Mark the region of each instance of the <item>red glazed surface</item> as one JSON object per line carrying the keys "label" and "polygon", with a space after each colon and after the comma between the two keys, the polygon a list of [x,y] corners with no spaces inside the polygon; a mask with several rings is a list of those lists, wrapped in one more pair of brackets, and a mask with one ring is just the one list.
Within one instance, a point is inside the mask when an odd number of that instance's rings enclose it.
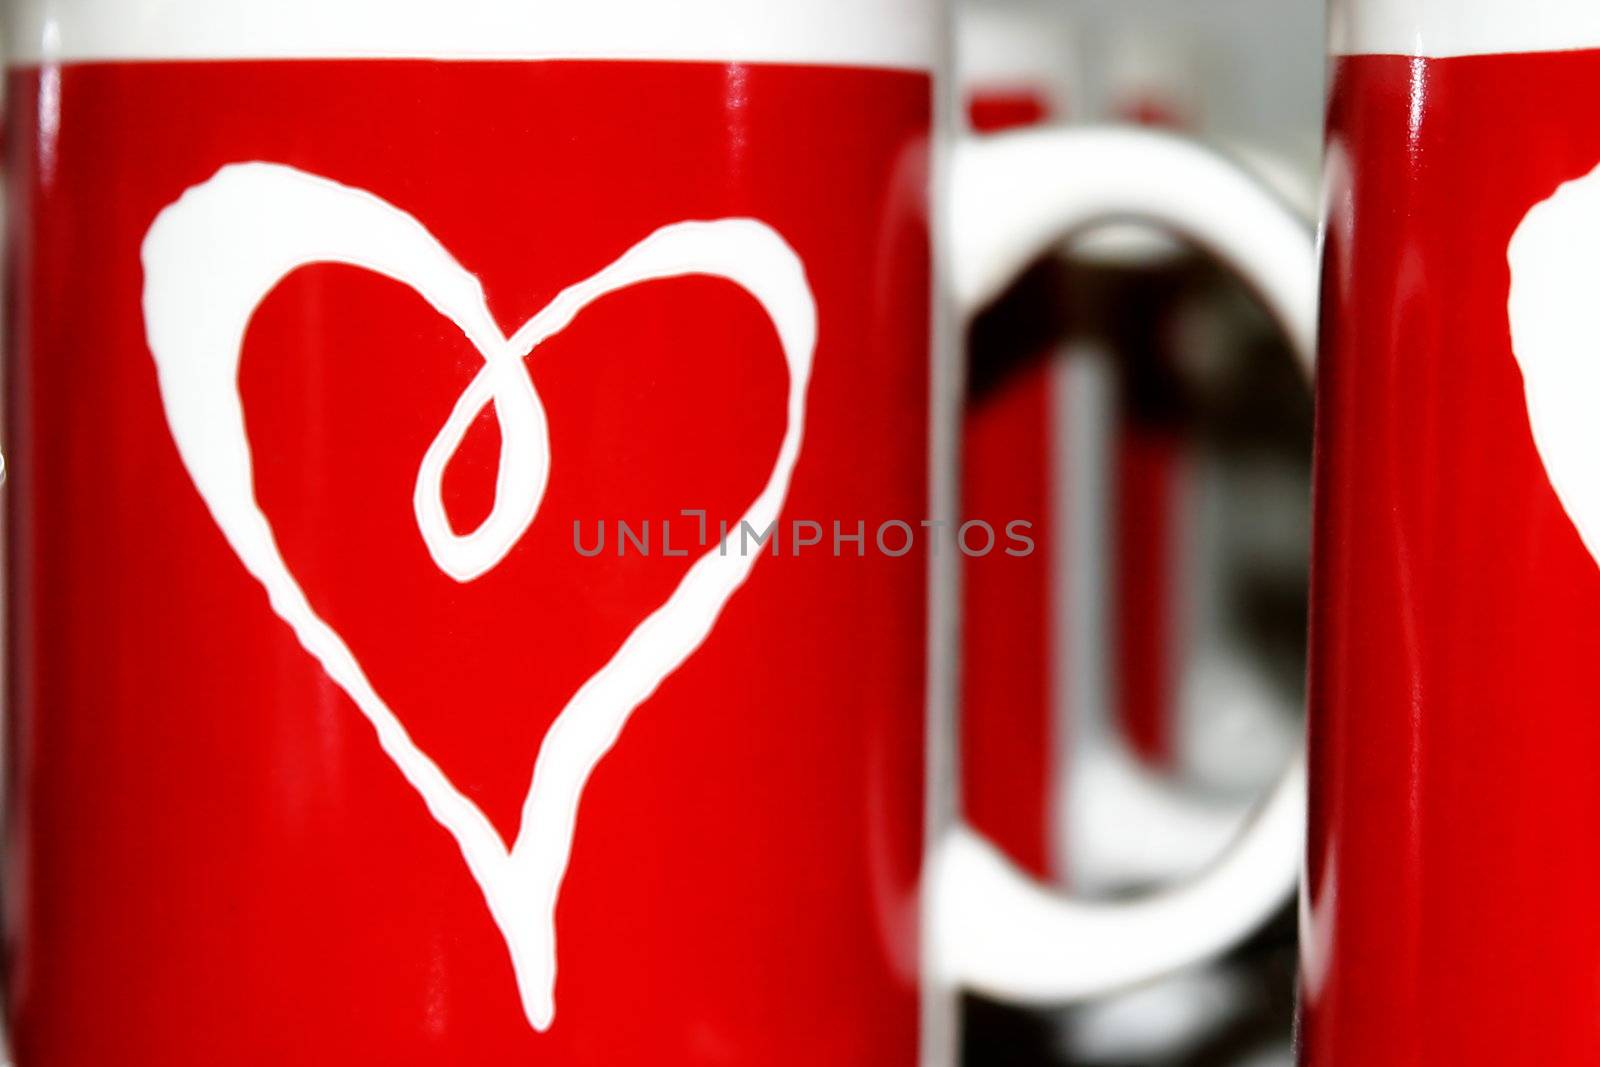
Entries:
{"label": "red glazed surface", "polygon": [[[931,84],[925,75],[821,68],[673,63],[291,62],[114,63],[17,72],[8,87],[11,124],[8,337],[10,796],[5,875],[6,979],[20,1067],[95,1065],[912,1063],[917,1043],[917,878],[922,855],[925,561],[922,554],[761,558],[702,647],[641,706],[588,784],[558,910],[555,1025],[540,1035],[523,1019],[505,946],[455,845],[375,743],[373,729],[273,613],[203,507],[165,424],[140,317],[140,242],[158,211],[229,162],[275,161],[369,191],[417,217],[482,285],[506,332],[658,227],[681,220],[753,215],[780,232],[803,261],[821,324],[803,445],[782,517],[869,523],[926,514],[929,273],[925,210]],[[310,266],[294,272],[259,306],[244,341],[240,382],[261,502],[289,565],[419,743],[509,837],[544,728],[563,703],[677,582],[693,558],[577,556],[572,521],[665,519],[688,507],[735,519],[760,489],[784,428],[785,366],[768,318],[734,286],[700,277],[639,285],[597,303],[527,360],[549,412],[553,474],[538,519],[496,570],[467,585],[443,576],[425,551],[410,506],[418,460],[482,359],[454,329],[404,286],[351,266]],[[485,416],[447,472],[446,501],[457,530],[473,527],[490,505],[498,428]]]}
{"label": "red glazed surface", "polygon": [[1600,134],[1593,103],[1600,94],[1600,52],[1433,59],[1369,56],[1337,60],[1331,101],[1322,359],[1319,375],[1310,723],[1312,786],[1302,1056],[1307,1067],[1449,1067],[1594,1064],[1600,1057],[1600,925],[1593,920],[1600,877],[1600,655],[1600,574],[1554,492],[1530,433],[1528,407],[1508,328],[1508,242],[1532,206],[1600,163]]}

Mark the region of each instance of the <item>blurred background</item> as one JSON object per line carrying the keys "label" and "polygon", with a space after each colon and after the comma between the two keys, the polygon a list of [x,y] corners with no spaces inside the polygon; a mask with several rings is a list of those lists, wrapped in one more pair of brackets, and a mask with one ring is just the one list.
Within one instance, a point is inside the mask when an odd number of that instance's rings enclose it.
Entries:
{"label": "blurred background", "polygon": [[[1311,392],[1301,365],[1249,291],[1216,265],[1170,236],[1118,224],[1065,240],[970,324],[962,513],[971,518],[1036,514],[1038,553],[1024,561],[966,560],[963,707],[965,812],[1021,865],[1073,893],[1104,898],[1147,892],[1194,872],[1220,850],[1300,739],[1310,519]],[[1251,167],[1309,220],[1316,212],[1324,67],[1322,0],[966,0],[956,42],[968,120],[982,134],[1046,123],[1138,122],[1195,135]],[[1269,1067],[1293,1064],[1295,909],[1288,903],[1279,918],[1222,960],[1142,987],[1058,1010],[1021,1010],[968,997],[963,1051],[968,1065],[1145,1065],[1169,1067]]]}

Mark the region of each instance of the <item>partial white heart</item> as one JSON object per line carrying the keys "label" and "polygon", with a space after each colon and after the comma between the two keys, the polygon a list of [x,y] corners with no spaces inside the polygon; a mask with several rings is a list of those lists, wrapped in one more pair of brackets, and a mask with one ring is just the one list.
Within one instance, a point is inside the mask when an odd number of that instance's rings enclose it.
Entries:
{"label": "partial white heart", "polygon": [[1600,173],[1600,169],[1563,184],[1526,214],[1509,243],[1510,288],[1507,304],[1513,353],[1521,370],[1533,439],[1554,490],[1592,557],[1600,562],[1600,297]]}
{"label": "partial white heart", "polygon": [[[748,218],[676,223],[654,232],[595,275],[564,290],[511,337],[503,336],[489,313],[482,287],[415,218],[371,194],[283,165],[249,162],[224,166],[214,177],[189,189],[157,216],[143,241],[143,312],[168,424],[185,467],[223,535],[302,644],[372,723],[382,748],[456,842],[506,941],[529,1024],[545,1031],[554,1016],[555,906],[570,854],[581,793],[594,767],[615,742],[632,712],[702,644],[760,553],[710,551],[694,562],[666,602],[639,623],[608,662],[586,681],[549,727],[536,759],[516,841],[508,851],[482,812],[416,744],[373,686],[343,638],[317,614],[284,560],[258,500],[237,378],[243,339],[256,308],[287,274],[312,263],[345,263],[385,275],[415,290],[475,345],[485,361],[421,460],[413,501],[418,528],[436,565],[460,582],[491,571],[519,540],[538,511],[549,478],[550,452],[545,411],[524,364],[539,343],[565,328],[585,307],[609,293],[654,280],[697,274],[726,279],[755,297],[773,323],[788,369],[787,426],[767,482],[742,519],[761,531],[778,518],[801,447],[817,325],[816,306],[798,255],[769,225]],[[475,417],[493,403],[502,436],[494,502],[487,519],[470,534],[456,535],[445,518],[442,475]]]}

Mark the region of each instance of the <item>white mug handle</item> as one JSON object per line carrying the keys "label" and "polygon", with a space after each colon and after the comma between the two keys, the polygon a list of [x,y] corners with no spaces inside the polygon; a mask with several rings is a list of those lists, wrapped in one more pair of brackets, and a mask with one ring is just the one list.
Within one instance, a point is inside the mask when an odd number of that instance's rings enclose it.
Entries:
{"label": "white mug handle", "polygon": [[[1183,138],[1142,129],[1081,127],[1032,130],[960,141],[953,147],[946,226],[952,287],[962,314],[968,318],[1053,242],[1098,223],[1128,219],[1150,223],[1185,237],[1229,267],[1257,293],[1289,339],[1309,377],[1316,333],[1316,249],[1312,228],[1260,182],[1219,155]],[[1248,936],[1292,895],[1301,869],[1305,813],[1304,750],[1298,753],[1219,859],[1185,882],[1130,900],[1085,901],[1045,888],[969,827],[958,825],[938,845],[934,861],[932,949],[941,979],[996,998],[1024,1002],[1065,1002],[1117,990],[1210,958]]]}

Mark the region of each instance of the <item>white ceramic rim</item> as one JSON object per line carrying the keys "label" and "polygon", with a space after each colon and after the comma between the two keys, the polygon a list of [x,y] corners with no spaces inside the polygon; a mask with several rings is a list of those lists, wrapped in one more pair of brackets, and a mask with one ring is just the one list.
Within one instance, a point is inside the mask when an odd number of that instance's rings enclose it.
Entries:
{"label": "white ceramic rim", "polygon": [[1335,55],[1382,54],[1435,58],[1471,55],[1563,51],[1600,48],[1600,4],[1593,0],[1331,0],[1328,48]]}
{"label": "white ceramic rim", "polygon": [[931,0],[450,0],[8,0],[4,33],[8,62],[25,65],[103,61],[288,58],[597,59],[786,63],[932,71],[943,54],[943,4]]}

